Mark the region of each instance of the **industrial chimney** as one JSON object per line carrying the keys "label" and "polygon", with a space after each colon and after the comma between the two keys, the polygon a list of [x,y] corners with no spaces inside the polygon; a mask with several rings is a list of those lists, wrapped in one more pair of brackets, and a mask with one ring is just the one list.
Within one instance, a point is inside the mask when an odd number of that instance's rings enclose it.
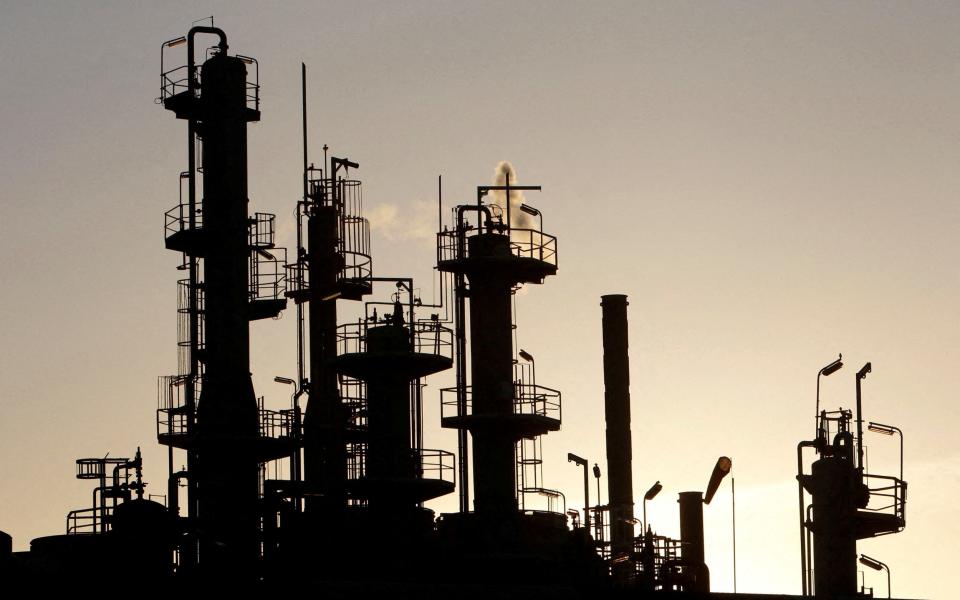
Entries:
{"label": "industrial chimney", "polygon": [[[687,581],[692,591],[700,593],[708,593],[710,589],[709,570],[705,563],[704,556],[703,495],[699,490],[679,493],[680,521],[682,552],[682,561]],[[683,590],[688,591],[686,586]]]}
{"label": "industrial chimney", "polygon": [[634,538],[633,525],[632,452],[630,421],[629,369],[627,322],[627,296],[622,294],[602,295],[602,324],[605,395],[606,439],[611,550],[614,556],[631,552]]}

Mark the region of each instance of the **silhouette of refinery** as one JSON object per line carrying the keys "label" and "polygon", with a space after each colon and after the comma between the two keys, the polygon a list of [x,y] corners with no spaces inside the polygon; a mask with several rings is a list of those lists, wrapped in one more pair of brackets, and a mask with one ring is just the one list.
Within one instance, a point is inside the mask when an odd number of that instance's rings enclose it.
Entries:
{"label": "silhouette of refinery", "polygon": [[[28,552],[13,552],[9,535],[1,534],[0,570],[11,583],[91,582],[91,574],[108,569],[154,585],[173,585],[185,593],[210,586],[290,585],[344,598],[375,590],[394,594],[594,597],[630,593],[643,597],[710,597],[710,572],[704,558],[704,511],[733,465],[720,456],[704,491],[679,493],[680,540],[663,536],[636,514],[633,490],[626,295],[601,296],[608,504],[590,506],[588,461],[572,453],[567,458],[583,468],[585,511],[568,509],[564,494],[543,482],[542,437],[561,428],[561,393],[537,382],[534,357],[515,344],[514,304],[520,287],[542,283],[558,273],[558,241],[542,229],[542,212],[525,201],[541,187],[517,185],[510,165],[501,164],[497,183],[478,187],[475,202],[454,207],[435,237],[441,292],[438,305],[423,304],[411,277],[375,275],[360,180],[350,178],[361,165],[323,150],[322,162],[311,162],[307,144],[305,66],[303,106],[303,198],[296,204],[297,246],[291,259],[275,243],[275,215],[249,211],[247,191],[247,125],[260,120],[257,60],[228,52],[227,35],[213,27],[197,27],[161,46],[161,105],[187,124],[187,168],[180,176],[181,200],[165,216],[165,246],[182,256],[178,286],[178,373],[160,378],[156,438],[167,450],[169,473],[164,504],[144,497],[141,450],[131,458],[83,458],[76,461],[76,477],[95,482],[91,506],[69,512],[65,533],[34,539]],[[857,553],[857,540],[900,532],[905,526],[906,482],[898,476],[869,474],[864,464],[862,382],[871,369],[869,362],[856,375],[856,410],[820,411],[818,391],[815,437],[797,445],[802,595],[847,599],[874,595],[857,582],[858,562],[877,570],[887,565]],[[266,410],[251,381],[249,323],[290,309],[297,313],[297,378],[276,377],[292,389],[289,409]],[[423,432],[426,377],[452,369],[456,385],[440,390],[440,425],[457,431],[457,452],[427,448]],[[457,491],[459,511],[437,515],[423,503]],[[362,317],[350,321],[338,316],[338,302],[362,303]],[[818,381],[843,367],[840,358],[817,372]],[[869,431],[901,435],[896,427],[869,422]],[[186,64],[170,62],[185,44]],[[644,503],[663,489],[659,482],[644,495]],[[546,510],[532,510],[534,497],[546,502]],[[805,450],[817,457],[806,470]]]}

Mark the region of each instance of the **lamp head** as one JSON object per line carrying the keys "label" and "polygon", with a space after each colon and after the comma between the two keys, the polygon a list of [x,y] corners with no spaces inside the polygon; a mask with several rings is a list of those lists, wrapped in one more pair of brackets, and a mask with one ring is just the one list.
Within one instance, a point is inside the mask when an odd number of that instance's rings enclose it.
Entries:
{"label": "lamp head", "polygon": [[836,360],[825,366],[820,370],[820,374],[824,376],[828,376],[834,373],[839,370],[843,367],[842,354],[840,354]]}
{"label": "lamp head", "polygon": [[873,432],[878,433],[885,435],[892,436],[896,431],[895,429],[889,426],[873,422],[868,423],[868,430]]}
{"label": "lamp head", "polygon": [[882,570],[884,566],[883,563],[865,555],[861,554],[859,558],[859,562],[863,565],[878,571]]}
{"label": "lamp head", "polygon": [[526,204],[520,204],[520,210],[525,213],[529,214],[532,216],[536,216],[540,214],[539,210],[533,207]]}
{"label": "lamp head", "polygon": [[658,480],[644,495],[644,500],[649,501],[655,498],[660,491],[661,491],[663,486],[661,484]]}

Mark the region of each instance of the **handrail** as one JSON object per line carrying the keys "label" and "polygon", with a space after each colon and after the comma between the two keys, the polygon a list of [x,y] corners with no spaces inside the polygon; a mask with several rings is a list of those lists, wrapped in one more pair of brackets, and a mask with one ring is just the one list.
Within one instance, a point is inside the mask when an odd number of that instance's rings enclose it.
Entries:
{"label": "handrail", "polygon": [[[873,508],[868,505],[864,510],[881,513],[892,514],[887,511],[892,510],[893,515],[901,521],[901,527],[905,522],[905,514],[907,482],[893,476],[864,474],[865,483],[867,483],[871,498],[878,497],[889,503],[882,506]],[[890,483],[877,487],[871,487],[868,480],[872,479]]]}
{"label": "handrail", "polygon": [[260,407],[259,412],[260,436],[266,438],[279,439],[292,437],[292,431],[293,415],[291,410],[275,410],[267,409]]}
{"label": "handrail", "polygon": [[194,212],[193,227],[191,225],[189,203],[182,202],[165,212],[164,235],[165,239],[177,233],[192,229],[203,229],[203,215],[202,202],[197,202]]}
{"label": "handrail", "polygon": [[456,484],[456,458],[454,454],[445,450],[433,449],[420,449],[414,451],[418,461],[417,468],[418,477],[422,479],[439,480]]}
{"label": "handrail", "polygon": [[[556,237],[535,229],[510,228],[510,249],[513,256],[534,259],[557,267],[557,246]],[[479,227],[465,227],[459,231],[455,229],[437,233],[437,255],[438,263],[470,258],[468,239],[486,232],[486,229]]]}
{"label": "handrail", "polygon": [[[105,506],[71,510],[67,515],[66,520],[66,535],[92,535],[101,532],[110,530],[110,521],[109,517],[112,516],[113,508],[110,504]],[[103,520],[99,515],[103,513]]]}
{"label": "handrail", "polygon": [[[173,376],[160,376],[158,380],[157,435],[183,435],[189,432],[194,416],[187,409],[184,387],[190,377],[189,375],[175,375]],[[195,377],[194,382],[195,395],[199,396],[203,378]]]}
{"label": "handrail", "polygon": [[288,287],[287,272],[285,267],[286,259],[286,248],[271,248],[269,252],[258,248],[252,250],[250,255],[249,276],[249,287],[248,292],[250,301],[279,299],[284,297]]}
{"label": "handrail", "polygon": [[[219,43],[216,50],[217,54],[226,56],[228,48],[225,34],[219,28],[198,26],[191,28],[186,37],[181,37],[166,41],[161,46],[160,68],[161,72],[161,94],[158,100],[161,104],[171,97],[181,93],[193,91],[195,96],[199,94],[200,88],[202,65],[196,65],[194,58],[194,38],[197,33],[204,33],[213,34],[219,36]],[[259,111],[259,63],[255,58],[243,55],[237,54],[233,57],[248,65],[253,65],[253,80],[247,78],[245,84],[245,102],[247,107],[255,111]],[[187,42],[187,63],[170,69],[165,69],[165,53],[167,49],[181,45],[183,42]]]}
{"label": "handrail", "polygon": [[[567,509],[567,505],[565,496],[562,492],[558,490],[540,487],[525,487],[518,490],[522,494],[534,494],[547,498],[547,512],[551,513],[566,514]],[[553,510],[553,504],[556,498],[560,498],[562,503],[562,511]],[[525,511],[540,512],[533,509],[525,509]]]}
{"label": "handrail", "polygon": [[[514,382],[514,415],[532,415],[561,420],[562,414],[562,400],[560,391],[540,385]],[[457,396],[458,388],[454,387],[441,389],[441,418],[460,417],[473,415],[472,386],[465,386],[464,392],[465,400],[465,414],[461,414]]]}
{"label": "handrail", "polygon": [[[413,323],[404,323],[403,327],[410,333],[413,341],[411,351],[415,353],[429,354],[447,357],[452,357],[453,335],[452,330],[433,320],[419,320]],[[380,325],[361,320],[356,322],[343,324],[337,327],[337,337],[338,355],[361,353],[366,352],[367,346],[367,329]]]}

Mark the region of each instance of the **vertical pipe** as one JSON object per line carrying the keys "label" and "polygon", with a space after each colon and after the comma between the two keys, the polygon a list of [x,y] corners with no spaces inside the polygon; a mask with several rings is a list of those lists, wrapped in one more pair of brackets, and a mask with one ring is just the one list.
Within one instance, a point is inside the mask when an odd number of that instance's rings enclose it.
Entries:
{"label": "vertical pipe", "polygon": [[807,596],[809,592],[808,576],[808,566],[809,562],[807,558],[808,551],[805,532],[806,528],[805,519],[804,497],[805,497],[803,482],[804,478],[802,449],[805,447],[816,447],[816,442],[812,441],[801,441],[797,447],[797,469],[798,491],[798,512],[800,536],[800,543],[802,595]]}
{"label": "vertical pipe", "polygon": [[[467,414],[466,407],[466,387],[467,383],[466,372],[466,339],[465,335],[466,321],[465,311],[466,281],[463,273],[456,273],[454,277],[454,291],[455,305],[454,310],[456,345],[456,381],[458,413],[462,415]],[[469,512],[470,506],[469,500],[470,496],[468,433],[464,427],[457,431],[458,445],[458,454],[459,512],[464,513]]]}
{"label": "vertical pipe", "polygon": [[602,329],[603,333],[607,466],[610,515],[611,549],[614,555],[631,551],[633,546],[633,526],[632,447],[630,419],[629,368],[628,341],[627,295],[613,294],[602,296]]}
{"label": "vertical pipe", "polygon": [[872,369],[871,363],[867,362],[856,375],[856,401],[857,447],[857,469],[862,481],[864,471],[863,431],[862,407],[861,396],[861,382]]}

